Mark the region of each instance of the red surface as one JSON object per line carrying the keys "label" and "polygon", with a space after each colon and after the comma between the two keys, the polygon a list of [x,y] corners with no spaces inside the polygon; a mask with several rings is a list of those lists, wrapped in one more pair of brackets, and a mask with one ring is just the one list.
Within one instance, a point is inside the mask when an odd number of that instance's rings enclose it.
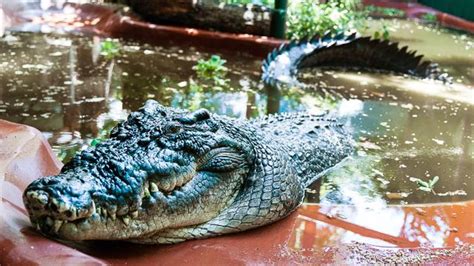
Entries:
{"label": "red surface", "polygon": [[[95,241],[79,243],[61,243],[44,237],[31,228],[21,198],[22,192],[28,183],[38,177],[57,173],[61,165],[56,159],[49,146],[38,131],[29,127],[0,120],[0,173],[6,177],[1,182],[0,243],[0,265],[27,264],[163,264],[188,263],[206,265],[289,263],[345,263],[400,262],[403,258],[406,262],[447,263],[474,263],[474,225],[472,221],[474,214],[474,201],[460,203],[423,206],[389,206],[374,210],[361,207],[338,205],[331,206],[303,205],[299,210],[280,222],[248,232],[203,240],[190,241],[175,245],[157,246],[145,246],[121,242],[111,242]],[[431,243],[435,248],[425,247]]]}

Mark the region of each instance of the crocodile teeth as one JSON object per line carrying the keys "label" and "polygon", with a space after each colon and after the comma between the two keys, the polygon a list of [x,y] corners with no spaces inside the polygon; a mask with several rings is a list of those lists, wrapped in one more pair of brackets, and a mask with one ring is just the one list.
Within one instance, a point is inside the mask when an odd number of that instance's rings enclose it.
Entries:
{"label": "crocodile teeth", "polygon": [[59,206],[58,210],[60,213],[65,211],[69,208],[66,207],[68,207],[66,203],[65,202],[61,202],[60,204],[59,202]]}
{"label": "crocodile teeth", "polygon": [[130,213],[132,218],[137,218],[138,216],[138,210],[136,211],[134,211]]}
{"label": "crocodile teeth", "polygon": [[130,222],[130,218],[128,216],[124,216],[122,219],[123,223],[128,226]]}
{"label": "crocodile teeth", "polygon": [[61,220],[55,220],[54,223],[54,232],[57,233],[59,232],[59,230],[61,227],[63,223],[63,221]]}
{"label": "crocodile teeth", "polygon": [[150,183],[150,189],[148,189],[152,192],[158,192],[159,190],[157,185],[155,184],[157,183],[151,182]]}
{"label": "crocodile teeth", "polygon": [[49,197],[47,195],[41,194],[39,195],[38,195],[36,199],[43,205],[46,205],[48,203],[49,199]]}
{"label": "crocodile teeth", "polygon": [[109,205],[107,209],[108,213],[116,213],[117,211],[117,206],[115,205]]}
{"label": "crocodile teeth", "polygon": [[71,214],[72,217],[70,218],[75,219],[78,217],[78,209],[76,208],[71,208],[71,212],[72,216]]}
{"label": "crocodile teeth", "polygon": [[115,221],[116,219],[116,213],[109,213],[109,215],[111,218],[111,219]]}
{"label": "crocodile teeth", "polygon": [[91,213],[95,213],[96,211],[96,206],[94,201],[92,201],[92,206],[91,211],[92,209]]}
{"label": "crocodile teeth", "polygon": [[146,180],[143,186],[143,190],[141,192],[141,198],[143,198],[149,196],[149,192],[148,188],[149,186],[149,182],[147,181]]}
{"label": "crocodile teeth", "polygon": [[54,197],[51,201],[51,202],[53,205],[54,206],[58,206],[58,212],[60,207],[59,206],[59,201],[55,198]]}
{"label": "crocodile teeth", "polygon": [[101,207],[97,207],[95,211],[98,212],[96,213],[100,215],[102,212],[102,208]]}
{"label": "crocodile teeth", "polygon": [[149,197],[150,196],[150,192],[147,184],[144,188],[143,198],[144,197]]}
{"label": "crocodile teeth", "polygon": [[108,214],[106,209],[104,207],[102,210],[102,216],[107,217]]}
{"label": "crocodile teeth", "polygon": [[27,197],[32,199],[34,198],[38,198],[38,193],[35,191],[29,191],[26,193]]}

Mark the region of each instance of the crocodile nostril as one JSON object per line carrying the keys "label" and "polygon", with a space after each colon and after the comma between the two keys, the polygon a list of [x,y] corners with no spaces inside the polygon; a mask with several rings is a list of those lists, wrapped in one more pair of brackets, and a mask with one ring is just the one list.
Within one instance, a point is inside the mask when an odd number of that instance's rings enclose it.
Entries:
{"label": "crocodile nostril", "polygon": [[41,190],[32,190],[34,191],[29,191],[26,193],[26,197],[28,201],[32,206],[33,207],[38,209],[39,208],[43,208],[48,204],[49,200],[49,195],[45,192]]}
{"label": "crocodile nostril", "polygon": [[55,198],[53,198],[50,202],[50,207],[49,205],[50,210],[54,212],[59,214],[66,213],[70,208],[69,204],[61,200],[59,200]]}

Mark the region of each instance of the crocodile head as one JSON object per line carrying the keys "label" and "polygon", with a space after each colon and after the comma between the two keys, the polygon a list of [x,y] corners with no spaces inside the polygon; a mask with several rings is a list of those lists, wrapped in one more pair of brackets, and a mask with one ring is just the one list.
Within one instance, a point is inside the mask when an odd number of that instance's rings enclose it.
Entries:
{"label": "crocodile head", "polygon": [[253,154],[252,146],[240,132],[239,124],[234,120],[210,114],[205,110],[190,112],[164,107],[150,99],[143,108],[131,114],[127,120],[114,128],[110,135],[110,139],[83,151],[64,167],[59,175],[41,178],[30,184],[24,192],[23,198],[32,222],[42,233],[65,239],[76,240],[101,239],[117,239],[138,240],[159,236],[161,231],[190,227],[208,222],[233,201],[251,170]]}

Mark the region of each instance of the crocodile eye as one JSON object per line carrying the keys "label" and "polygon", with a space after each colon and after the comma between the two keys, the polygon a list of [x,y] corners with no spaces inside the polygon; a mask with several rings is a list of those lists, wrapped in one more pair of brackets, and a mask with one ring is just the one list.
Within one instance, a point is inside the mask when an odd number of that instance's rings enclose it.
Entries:
{"label": "crocodile eye", "polygon": [[206,120],[210,118],[210,113],[205,109],[200,109],[177,119],[180,122],[184,124],[192,124]]}
{"label": "crocodile eye", "polygon": [[210,119],[210,114],[208,110],[204,109],[200,109],[192,113],[196,121],[203,121],[209,119]]}
{"label": "crocodile eye", "polygon": [[169,134],[176,134],[180,132],[181,132],[182,128],[182,126],[180,124],[176,123],[171,123],[167,125],[165,129],[165,132]]}

